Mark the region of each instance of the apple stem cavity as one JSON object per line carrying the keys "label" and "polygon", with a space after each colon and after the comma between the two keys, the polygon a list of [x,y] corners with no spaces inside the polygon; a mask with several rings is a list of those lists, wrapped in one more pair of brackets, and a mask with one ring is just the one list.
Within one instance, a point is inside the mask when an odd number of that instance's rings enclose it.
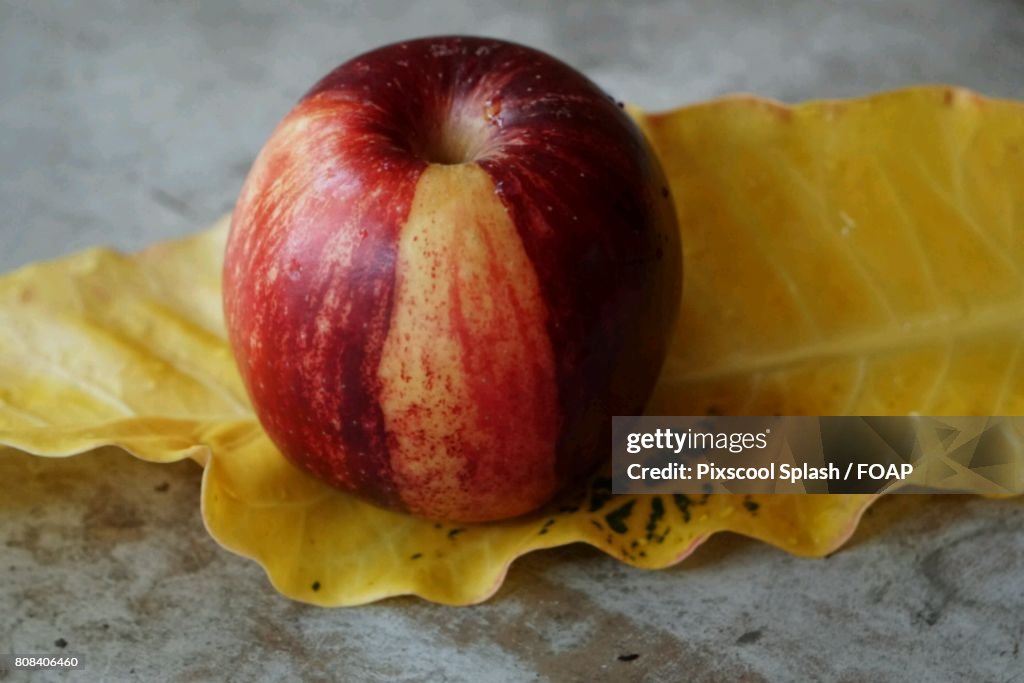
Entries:
{"label": "apple stem cavity", "polygon": [[448,104],[437,118],[439,123],[429,127],[425,133],[414,136],[412,143],[412,153],[429,164],[442,165],[455,165],[476,163],[489,157],[496,147],[493,132],[493,117],[489,117],[487,103],[476,106],[471,100],[461,104],[449,97]]}

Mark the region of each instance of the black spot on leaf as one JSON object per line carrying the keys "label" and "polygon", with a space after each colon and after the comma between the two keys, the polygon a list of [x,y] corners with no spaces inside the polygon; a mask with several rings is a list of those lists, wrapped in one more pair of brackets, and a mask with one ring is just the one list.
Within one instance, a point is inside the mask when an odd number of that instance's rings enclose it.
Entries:
{"label": "black spot on leaf", "polygon": [[653,540],[658,525],[665,513],[664,503],[660,497],[656,497],[651,500],[651,510],[646,527],[646,537],[648,541]]}
{"label": "black spot on leaf", "polygon": [[617,533],[625,533],[629,530],[626,522],[629,517],[636,502],[634,498],[606,515],[605,520],[611,530]]}

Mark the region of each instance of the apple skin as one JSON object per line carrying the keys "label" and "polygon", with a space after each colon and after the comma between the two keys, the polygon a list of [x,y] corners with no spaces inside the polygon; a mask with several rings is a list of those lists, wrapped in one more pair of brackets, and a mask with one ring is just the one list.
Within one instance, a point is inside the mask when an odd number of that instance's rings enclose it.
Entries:
{"label": "apple skin", "polygon": [[382,506],[437,520],[472,522],[514,517],[539,508],[564,487],[589,475],[610,454],[610,416],[641,413],[658,374],[673,330],[681,291],[681,253],[673,205],[657,159],[621,106],[580,73],[542,52],[508,42],[469,37],[436,37],[388,45],[337,67],[311,89],[277,127],[250,170],[233,213],[223,274],[226,323],[238,366],[262,426],[287,458],[320,479]]}

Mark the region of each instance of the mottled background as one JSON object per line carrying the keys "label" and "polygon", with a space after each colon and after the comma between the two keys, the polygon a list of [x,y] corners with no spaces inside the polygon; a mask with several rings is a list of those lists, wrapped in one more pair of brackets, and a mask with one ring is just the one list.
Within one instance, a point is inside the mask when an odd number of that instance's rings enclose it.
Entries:
{"label": "mottled background", "polygon": [[[365,608],[327,611],[289,602],[272,591],[258,566],[219,550],[203,530],[198,509],[199,469],[188,463],[165,467],[144,464],[113,452],[65,462],[36,462],[40,478],[30,483],[0,481],[0,651],[83,653],[90,666],[77,680],[285,680],[601,680],[947,680],[1024,681],[1024,504],[967,498],[904,497],[875,507],[849,547],[824,561],[799,559],[737,537],[717,537],[679,568],[661,572],[635,571],[582,546],[527,556],[515,565],[504,588],[483,606],[453,610],[403,598]],[[288,2],[68,2],[0,0],[0,271],[100,243],[129,249],[199,229],[230,208],[251,160],[276,121],[321,74],[350,56],[381,43],[424,34],[465,32],[512,38],[547,50],[582,69],[618,97],[655,110],[741,90],[788,100],[855,95],[917,82],[949,82],[1003,97],[1024,98],[1024,3],[1014,0],[971,0],[595,2]]]}

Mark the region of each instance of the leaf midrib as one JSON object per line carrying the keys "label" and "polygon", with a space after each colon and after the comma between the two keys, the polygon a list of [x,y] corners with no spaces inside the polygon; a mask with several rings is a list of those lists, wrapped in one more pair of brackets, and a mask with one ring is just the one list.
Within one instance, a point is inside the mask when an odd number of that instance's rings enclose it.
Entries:
{"label": "leaf midrib", "polygon": [[734,354],[724,359],[722,364],[680,372],[680,366],[691,364],[683,356],[669,355],[662,378],[677,383],[695,383],[741,375],[751,375],[809,362],[848,357],[857,358],[910,349],[921,346],[954,344],[957,340],[989,332],[1019,328],[1024,330],[1024,300],[987,307],[970,316],[958,320],[945,316],[906,321],[907,330],[890,326],[875,332],[847,335],[818,341],[790,349],[752,356],[748,354]]}

